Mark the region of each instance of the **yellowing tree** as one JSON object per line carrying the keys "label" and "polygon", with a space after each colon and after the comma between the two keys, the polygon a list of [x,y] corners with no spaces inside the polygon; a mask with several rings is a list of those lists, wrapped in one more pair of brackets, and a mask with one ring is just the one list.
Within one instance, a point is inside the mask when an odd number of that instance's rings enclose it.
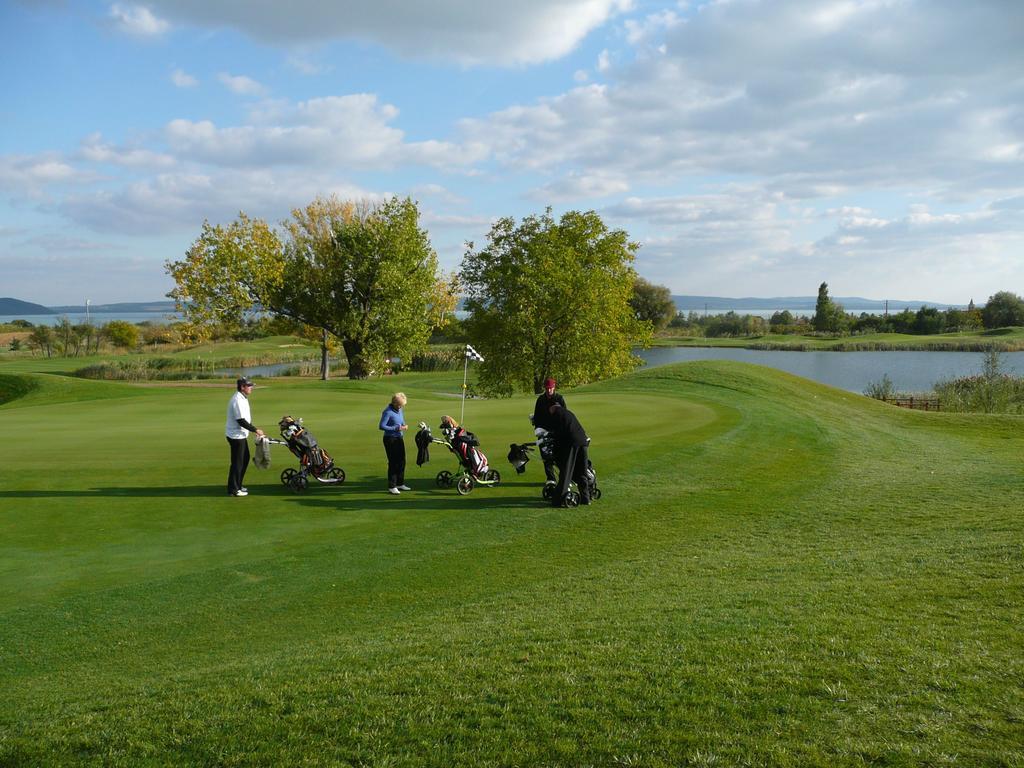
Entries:
{"label": "yellowing tree", "polygon": [[212,321],[240,321],[244,313],[258,307],[323,330],[322,349],[326,355],[330,333],[340,341],[348,359],[350,378],[364,378],[388,356],[407,357],[426,342],[432,329],[454,305],[454,286],[439,276],[436,256],[425,232],[419,228],[419,212],[412,200],[393,198],[380,204],[342,202],[335,198],[318,198],[305,208],[293,210],[291,219],[283,224],[283,239],[260,220],[251,220],[243,214],[229,227],[206,226],[184,261],[166,264],[178,287],[169,294],[189,320],[201,326]]}
{"label": "yellowing tree", "polygon": [[207,338],[215,324],[240,325],[246,313],[261,306],[269,309],[269,303],[284,280],[283,245],[277,234],[262,220],[250,218],[241,212],[235,222],[225,226],[204,222],[202,231],[181,261],[165,263],[165,269],[175,281],[176,287],[166,295],[175,300],[178,311],[184,315],[189,334],[198,339]]}

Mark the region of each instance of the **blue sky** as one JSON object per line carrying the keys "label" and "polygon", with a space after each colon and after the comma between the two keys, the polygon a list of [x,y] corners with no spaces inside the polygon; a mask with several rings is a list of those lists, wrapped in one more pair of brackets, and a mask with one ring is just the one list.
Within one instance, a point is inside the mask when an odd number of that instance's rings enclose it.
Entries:
{"label": "blue sky", "polygon": [[716,0],[671,3],[648,0],[436,0],[432,2],[157,0],[146,3],[0,0],[0,294],[47,304],[154,300],[172,288],[162,264],[181,257],[207,220],[227,223],[241,211],[276,223],[320,194],[373,200],[392,193],[415,198],[444,269],[457,270],[467,240],[483,243],[492,220],[544,211],[593,210],[640,242],[637,272],[677,293],[734,296],[813,295],[824,279],[834,295],[966,303],[1005,289],[1024,294],[1024,3],[1010,0]]}

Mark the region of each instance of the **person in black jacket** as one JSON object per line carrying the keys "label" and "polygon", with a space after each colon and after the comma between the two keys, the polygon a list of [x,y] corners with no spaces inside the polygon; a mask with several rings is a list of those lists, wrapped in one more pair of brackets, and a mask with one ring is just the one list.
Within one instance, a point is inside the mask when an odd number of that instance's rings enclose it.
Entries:
{"label": "person in black jacket", "polygon": [[589,438],[576,416],[564,406],[554,403],[549,408],[549,423],[555,438],[555,453],[559,468],[558,485],[552,497],[552,504],[561,507],[568,492],[570,481],[576,481],[580,494],[580,504],[590,504],[590,487],[586,478]]}
{"label": "person in black jacket", "polygon": [[[551,419],[550,410],[552,405],[557,404],[565,409],[566,405],[563,396],[555,392],[557,384],[556,379],[548,377],[544,383],[544,390],[537,398],[532,422],[535,428],[539,428],[551,431],[553,423]],[[556,481],[555,461],[544,461],[544,468],[546,481]]]}

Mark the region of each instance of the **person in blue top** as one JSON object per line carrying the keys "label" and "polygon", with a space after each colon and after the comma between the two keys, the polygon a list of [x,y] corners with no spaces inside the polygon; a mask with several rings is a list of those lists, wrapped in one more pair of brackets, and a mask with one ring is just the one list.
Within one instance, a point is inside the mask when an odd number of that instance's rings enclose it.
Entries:
{"label": "person in blue top", "polygon": [[391,402],[382,413],[378,428],[384,432],[383,442],[388,462],[388,494],[399,495],[401,491],[412,490],[404,481],[404,475],[406,460],[406,456],[403,434],[407,429],[404,418],[403,410],[408,400],[404,393],[398,392],[393,395]]}

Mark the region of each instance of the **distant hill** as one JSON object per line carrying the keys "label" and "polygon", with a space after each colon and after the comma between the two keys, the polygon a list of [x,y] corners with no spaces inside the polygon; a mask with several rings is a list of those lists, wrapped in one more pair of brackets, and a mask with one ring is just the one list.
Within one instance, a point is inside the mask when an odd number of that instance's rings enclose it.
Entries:
{"label": "distant hill", "polygon": [[[672,295],[678,311],[727,310],[759,309],[763,310],[767,309],[814,312],[818,297],[773,297],[767,298],[749,297],[735,298],[708,296]],[[875,300],[858,297],[831,297],[834,302],[842,305],[847,311],[884,310],[886,306],[886,300]],[[916,310],[923,306],[945,309],[950,307],[965,308],[967,305],[952,305],[940,302],[922,301],[911,301],[899,299],[889,299],[888,304],[889,312],[898,312],[908,308]]]}
{"label": "distant hill", "polygon": [[[111,304],[89,304],[89,311],[100,313],[119,313],[130,314],[150,312],[157,313],[175,313],[175,303],[171,301],[153,301],[149,302],[115,303]],[[65,314],[83,314],[87,311],[85,305],[70,306],[72,305],[51,307],[46,313]]]}
{"label": "distant hill", "polygon": [[7,297],[8,298],[0,298],[0,314],[5,315],[51,315],[56,313],[53,310],[42,305]]}

